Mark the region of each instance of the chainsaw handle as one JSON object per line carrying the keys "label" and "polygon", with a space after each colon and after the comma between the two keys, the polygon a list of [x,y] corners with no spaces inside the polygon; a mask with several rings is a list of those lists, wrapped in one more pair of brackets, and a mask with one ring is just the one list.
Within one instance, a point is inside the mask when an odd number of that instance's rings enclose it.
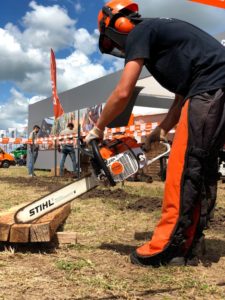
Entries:
{"label": "chainsaw handle", "polygon": [[109,182],[111,186],[115,186],[116,184],[108,168],[107,167],[105,162],[100,153],[98,145],[99,145],[98,140],[96,139],[92,139],[89,144],[91,145],[93,153],[93,158],[102,170],[104,171],[105,175],[109,181]]}
{"label": "chainsaw handle", "polygon": [[169,143],[165,142],[159,142],[162,144],[166,146],[166,151],[162,153],[150,160],[148,160],[146,164],[147,164],[147,166],[151,164],[162,157],[167,155],[170,151],[171,147]]}

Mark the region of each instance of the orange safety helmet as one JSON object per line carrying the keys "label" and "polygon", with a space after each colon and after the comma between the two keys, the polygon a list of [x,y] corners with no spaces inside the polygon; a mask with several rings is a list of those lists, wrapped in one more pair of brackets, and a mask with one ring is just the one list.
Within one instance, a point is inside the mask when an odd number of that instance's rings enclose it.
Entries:
{"label": "orange safety helmet", "polygon": [[138,12],[138,5],[130,0],[113,0],[105,4],[105,5],[98,15],[98,27],[100,32],[99,45],[100,50],[102,53],[106,53],[121,57],[124,57],[124,53],[126,38],[128,34],[136,25],[142,21],[141,17]]}

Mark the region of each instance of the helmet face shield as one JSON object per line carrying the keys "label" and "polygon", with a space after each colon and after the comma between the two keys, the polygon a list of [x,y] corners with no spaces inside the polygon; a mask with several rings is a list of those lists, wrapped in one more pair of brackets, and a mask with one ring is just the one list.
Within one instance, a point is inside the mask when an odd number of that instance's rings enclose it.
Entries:
{"label": "helmet face shield", "polygon": [[99,48],[102,53],[110,53],[115,46],[112,40],[111,40],[106,36],[103,34],[101,34],[99,38]]}
{"label": "helmet face shield", "polygon": [[109,38],[105,35],[101,34],[99,40],[99,48],[102,53],[104,53],[112,55],[118,57],[123,58],[125,57],[124,52],[124,51],[118,49],[118,46]]}

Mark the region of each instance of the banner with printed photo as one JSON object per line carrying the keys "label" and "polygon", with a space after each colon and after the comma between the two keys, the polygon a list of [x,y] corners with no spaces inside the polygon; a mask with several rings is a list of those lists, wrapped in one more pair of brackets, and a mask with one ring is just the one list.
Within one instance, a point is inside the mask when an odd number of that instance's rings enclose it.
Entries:
{"label": "banner with printed photo", "polygon": [[48,136],[52,135],[52,130],[54,123],[54,117],[49,117],[51,118],[47,118],[43,119],[41,124],[39,133],[39,137],[50,137]]}
{"label": "banner with printed photo", "polygon": [[97,121],[102,111],[102,105],[100,104],[101,105],[96,105],[92,107],[84,109],[81,112],[81,131],[85,133],[89,132],[96,124]]}
{"label": "banner with printed photo", "polygon": [[[96,123],[102,111],[102,105],[95,105],[95,106],[88,108],[83,109],[78,112],[79,111],[74,111],[67,113],[65,113],[60,117],[56,119],[53,117],[51,117],[43,119],[40,128],[39,137],[43,138],[51,136],[56,136],[60,135],[60,132],[66,128],[69,122],[74,124],[74,130],[75,134],[78,134],[78,124],[80,124],[80,129],[82,134],[84,134],[91,130]],[[53,144],[47,145],[49,144],[43,144],[45,145],[40,145],[40,150],[54,149],[53,148]]]}

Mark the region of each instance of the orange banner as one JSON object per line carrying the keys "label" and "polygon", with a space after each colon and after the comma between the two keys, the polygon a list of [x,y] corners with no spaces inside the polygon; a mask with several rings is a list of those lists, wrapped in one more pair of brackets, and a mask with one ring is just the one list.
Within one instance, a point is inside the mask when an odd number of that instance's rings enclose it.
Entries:
{"label": "orange banner", "polygon": [[54,115],[56,119],[60,117],[60,116],[64,114],[64,111],[61,105],[57,92],[56,75],[56,65],[55,56],[53,51],[51,48],[51,56],[50,63],[51,75],[52,91],[52,95],[54,111]]}
{"label": "orange banner", "polygon": [[[151,132],[155,128],[160,124],[158,122],[154,122],[152,123],[148,123],[136,124],[129,126],[113,128],[107,128],[104,133],[105,133],[105,137],[111,137],[117,134],[124,134],[127,136],[145,136]],[[76,134],[62,135],[53,135],[48,137],[40,138],[39,138],[34,142],[41,145],[42,144],[53,144],[55,140],[56,141],[61,144],[66,143],[64,142],[73,144],[75,142],[73,141],[77,139],[77,134],[75,133]],[[0,144],[32,144],[32,139],[20,138],[13,138],[3,137],[5,138],[0,138]],[[89,132],[84,132],[82,131],[80,136],[85,137],[88,133]],[[170,133],[174,133],[174,129],[170,131]]]}
{"label": "orange banner", "polygon": [[225,1],[223,0],[188,0],[190,1],[199,3],[212,6],[221,8],[225,8]]}

